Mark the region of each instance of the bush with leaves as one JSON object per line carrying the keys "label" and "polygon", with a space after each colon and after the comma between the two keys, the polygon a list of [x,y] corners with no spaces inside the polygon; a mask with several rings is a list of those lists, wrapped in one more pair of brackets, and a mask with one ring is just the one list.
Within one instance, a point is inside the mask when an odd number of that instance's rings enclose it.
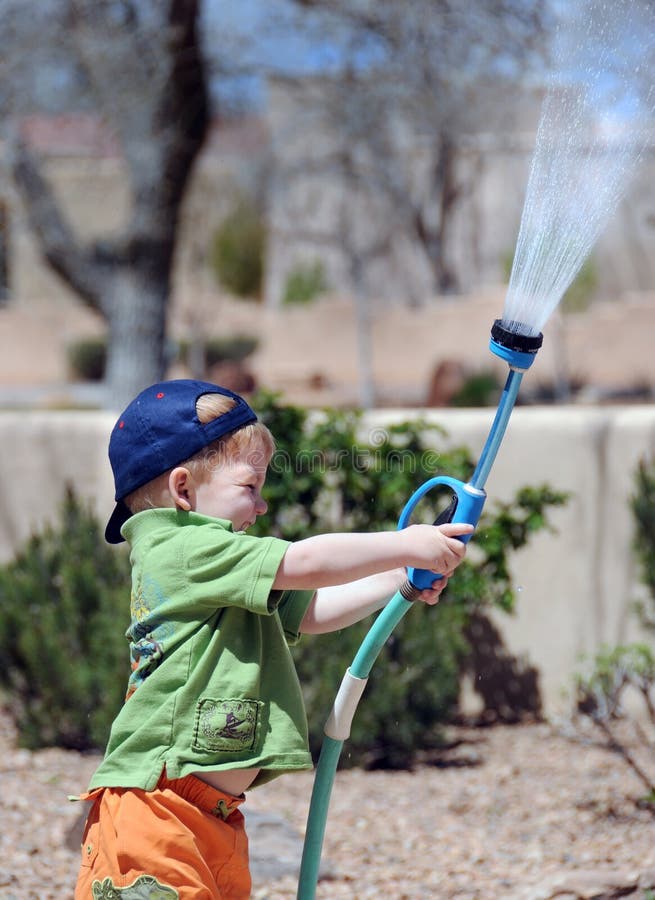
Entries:
{"label": "bush with leaves", "polygon": [[178,342],[176,357],[178,361],[191,368],[191,358],[199,343],[203,379],[209,377],[209,370],[216,365],[227,362],[242,362],[255,352],[259,344],[258,338],[252,335],[242,334],[220,337],[202,336],[195,342],[184,339]]}
{"label": "bush with leaves", "polygon": [[[646,789],[646,796],[641,800],[655,808],[655,763],[652,739],[642,728],[640,718],[645,716],[651,727],[655,729],[655,650],[646,641],[613,647],[603,646],[576,679],[576,702],[578,712],[589,718],[604,735],[611,750],[619,754],[632,769]],[[641,570],[641,578],[650,595],[651,607],[643,603],[636,604],[637,615],[644,632],[655,632],[655,461],[640,460],[635,476],[635,492],[631,499],[631,506],[636,526],[634,546]],[[625,728],[619,729],[618,724],[631,726],[628,731],[652,764],[650,771],[639,759],[639,753],[630,747]],[[641,699],[643,713],[641,717],[625,702],[629,693]]]}
{"label": "bush with leaves", "polygon": [[261,291],[266,237],[266,229],[260,212],[248,198],[241,198],[219,226],[213,238],[211,250],[211,264],[218,281],[227,289],[239,297],[252,299],[259,297]]}
{"label": "bush with leaves", "polygon": [[643,460],[639,462],[635,477],[636,490],[631,499],[631,506],[636,526],[635,530],[634,549],[640,568],[642,581],[648,591],[650,598],[650,606],[643,603],[637,604],[637,613],[640,623],[645,630],[655,634],[655,460]]}
{"label": "bush with leaves", "polygon": [[309,303],[328,290],[328,285],[323,264],[319,259],[310,264],[301,264],[292,269],[287,276],[283,296],[283,305],[300,305]]}
{"label": "bush with leaves", "polygon": [[30,539],[14,561],[0,569],[0,683],[19,731],[21,744],[29,748],[54,745],[80,750],[104,747],[112,719],[122,703],[129,672],[129,648],[123,632],[129,623],[129,568],[127,554],[107,545],[95,515],[68,491],[57,527],[49,526]]}
{"label": "bush with leaves", "polygon": [[465,407],[470,408],[492,406],[497,405],[502,391],[502,386],[495,372],[491,370],[482,370],[468,375],[461,387],[451,399],[449,405],[456,407]]}
{"label": "bush with leaves", "polygon": [[106,368],[107,350],[107,337],[84,338],[70,343],[67,349],[68,361],[72,376],[81,380],[97,382],[104,378]]}
{"label": "bush with leaves", "polygon": [[[440,744],[440,726],[456,712],[461,673],[470,649],[465,630],[474,611],[494,607],[510,612],[514,609],[514,594],[509,567],[509,552],[525,545],[533,534],[547,526],[547,509],[565,503],[566,496],[545,486],[520,490],[512,503],[490,502],[468,553],[437,609],[418,604],[400,621],[372,669],[365,697],[356,714],[344,762],[397,768],[411,764],[417,754]],[[255,526],[293,540],[314,532],[334,530],[371,531],[395,528],[403,505],[418,486],[439,472],[467,481],[473,471],[473,461],[467,448],[435,449],[444,436],[443,428],[419,420],[397,424],[362,435],[362,417],[354,412],[332,412],[310,418],[300,409],[278,406],[274,397],[259,395],[256,404],[279,441],[268,482],[269,515]],[[321,745],[323,725],[342,677],[373,619],[333,634],[304,638],[294,653],[310,716],[310,739],[314,754]],[[421,520],[431,522],[445,498],[430,494],[421,505]]]}

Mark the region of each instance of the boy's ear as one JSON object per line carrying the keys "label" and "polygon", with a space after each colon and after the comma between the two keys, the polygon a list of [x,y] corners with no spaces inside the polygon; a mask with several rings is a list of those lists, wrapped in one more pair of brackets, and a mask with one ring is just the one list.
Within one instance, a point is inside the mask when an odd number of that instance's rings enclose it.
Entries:
{"label": "boy's ear", "polygon": [[168,482],[168,486],[171,496],[176,508],[186,511],[191,511],[195,509],[196,499],[194,482],[190,471],[184,467],[177,467],[170,471]]}

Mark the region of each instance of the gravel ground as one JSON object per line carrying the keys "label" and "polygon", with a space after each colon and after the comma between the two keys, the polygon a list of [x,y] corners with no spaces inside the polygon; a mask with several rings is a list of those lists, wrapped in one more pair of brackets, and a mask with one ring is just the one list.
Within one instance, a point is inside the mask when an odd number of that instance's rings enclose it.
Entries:
{"label": "gravel ground", "polygon": [[[637,804],[645,789],[621,758],[593,741],[591,735],[573,738],[547,724],[453,730],[454,745],[436,765],[399,773],[347,771],[338,774],[334,788],[324,850],[331,877],[319,883],[317,898],[373,898],[457,900],[531,900],[628,897],[650,900],[655,894],[655,817]],[[65,798],[83,788],[97,760],[71,752],[48,750],[32,753],[18,749],[8,720],[0,717],[0,900],[52,900],[72,897],[78,854],[67,846],[67,838],[80,809]],[[313,780],[310,773],[281,778],[250,793],[247,805],[253,810],[280,815],[302,834]],[[256,883],[253,896],[259,900],[284,900],[295,897],[296,879],[288,876],[266,884]]]}

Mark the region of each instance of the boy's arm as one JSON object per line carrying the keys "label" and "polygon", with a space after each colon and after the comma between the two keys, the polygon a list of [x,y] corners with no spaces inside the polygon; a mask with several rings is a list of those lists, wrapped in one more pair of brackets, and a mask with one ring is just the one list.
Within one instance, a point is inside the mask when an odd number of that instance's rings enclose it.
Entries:
{"label": "boy's arm", "polygon": [[[382,608],[406,580],[407,574],[405,568],[399,568],[368,577],[343,585],[321,588],[317,591],[306,612],[299,629],[301,633],[317,634],[335,631],[349,626]],[[439,596],[448,584],[448,576],[444,577],[434,583],[434,589],[422,591],[418,599],[431,605],[438,602]]]}
{"label": "boy's arm", "polygon": [[414,525],[398,531],[357,534],[342,533],[319,535],[291,544],[282,559],[272,586],[277,589],[316,589],[332,585],[341,585],[375,574],[407,566],[412,566],[444,574],[452,572],[465,556],[466,546],[456,537],[469,533],[473,530],[471,525],[450,523],[442,526]]}

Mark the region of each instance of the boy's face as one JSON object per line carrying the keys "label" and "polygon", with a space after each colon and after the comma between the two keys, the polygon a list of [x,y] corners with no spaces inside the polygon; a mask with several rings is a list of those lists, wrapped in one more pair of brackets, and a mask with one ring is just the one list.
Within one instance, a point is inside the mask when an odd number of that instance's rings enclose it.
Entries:
{"label": "boy's face", "polygon": [[267,505],[261,495],[265,479],[268,462],[263,453],[251,449],[242,451],[235,455],[221,461],[213,468],[209,478],[197,485],[195,510],[202,514],[231,521],[234,531],[244,531],[254,523],[257,517],[267,512]]}

